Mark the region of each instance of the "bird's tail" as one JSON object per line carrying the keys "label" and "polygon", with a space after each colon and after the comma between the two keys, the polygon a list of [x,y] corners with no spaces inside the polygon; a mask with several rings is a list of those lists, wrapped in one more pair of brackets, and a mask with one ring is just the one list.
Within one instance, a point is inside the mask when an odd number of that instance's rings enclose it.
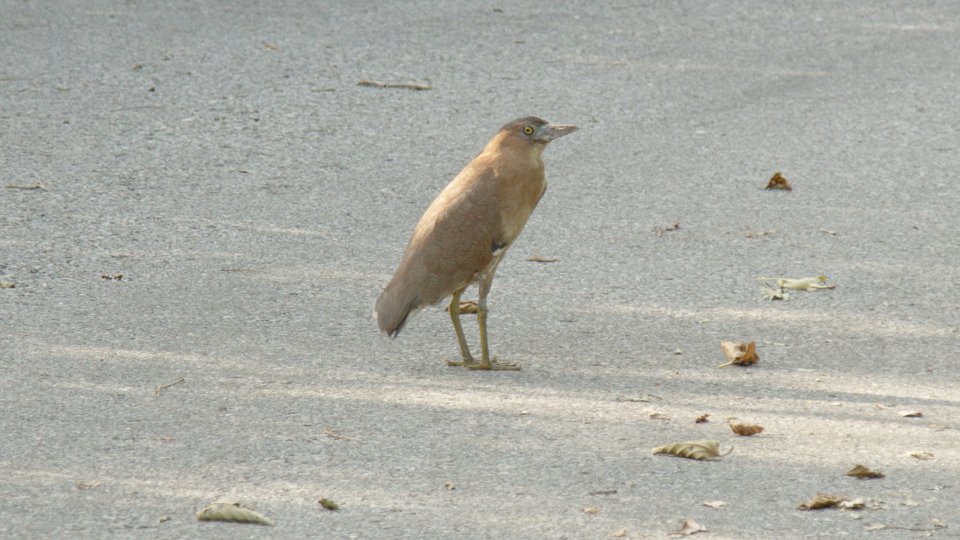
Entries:
{"label": "bird's tail", "polygon": [[405,295],[394,283],[390,283],[379,296],[375,308],[380,330],[391,337],[395,337],[400,331],[413,311],[419,307],[418,298]]}

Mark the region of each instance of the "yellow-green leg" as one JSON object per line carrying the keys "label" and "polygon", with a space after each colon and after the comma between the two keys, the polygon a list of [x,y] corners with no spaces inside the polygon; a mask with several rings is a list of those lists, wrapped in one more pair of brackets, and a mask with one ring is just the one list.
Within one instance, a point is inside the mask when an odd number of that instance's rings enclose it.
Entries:
{"label": "yellow-green leg", "polygon": [[459,366],[469,367],[481,365],[472,356],[468,345],[465,336],[460,319],[460,307],[459,309],[460,298],[464,290],[464,288],[454,292],[450,303],[448,309],[456,334],[461,353],[462,362],[447,360],[448,366]]}
{"label": "yellow-green leg", "polygon": [[489,292],[493,277],[496,267],[494,266],[480,283],[479,290],[478,308],[477,312],[481,349],[481,360],[479,364],[465,365],[468,369],[477,370],[497,370],[516,371],[520,370],[520,365],[513,363],[501,363],[497,362],[495,356],[492,360],[489,353],[488,338],[486,323],[488,310],[487,307],[486,298]]}

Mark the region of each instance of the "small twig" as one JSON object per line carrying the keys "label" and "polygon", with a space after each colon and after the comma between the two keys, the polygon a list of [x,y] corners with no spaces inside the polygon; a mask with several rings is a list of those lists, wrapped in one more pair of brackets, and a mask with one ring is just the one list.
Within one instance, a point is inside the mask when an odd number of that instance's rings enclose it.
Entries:
{"label": "small twig", "polygon": [[380,88],[400,88],[414,90],[418,91],[431,90],[432,86],[426,84],[414,83],[381,82],[367,79],[364,79],[358,82],[358,86],[366,86]]}
{"label": "small twig", "polygon": [[336,432],[329,428],[324,428],[323,433],[324,434],[334,439],[341,440],[347,440],[357,442],[362,442],[358,439],[353,437],[346,436]]}
{"label": "small twig", "polygon": [[33,190],[48,191],[48,190],[43,184],[39,183],[28,185],[24,185],[8,184],[4,187],[8,189]]}
{"label": "small twig", "polygon": [[158,397],[161,395],[162,391],[175,385],[185,382],[185,378],[181,377],[176,381],[158,386],[155,393],[156,397]]}

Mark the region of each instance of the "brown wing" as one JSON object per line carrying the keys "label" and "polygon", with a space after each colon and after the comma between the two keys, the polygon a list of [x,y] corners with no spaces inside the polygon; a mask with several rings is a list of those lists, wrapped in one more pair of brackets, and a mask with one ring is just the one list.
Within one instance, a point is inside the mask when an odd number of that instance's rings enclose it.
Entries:
{"label": "brown wing", "polygon": [[394,336],[400,329],[411,311],[435,303],[469,284],[489,265],[493,258],[492,251],[503,244],[500,214],[497,202],[493,195],[492,175],[480,172],[468,165],[441,193],[428,208],[415,229],[398,269],[376,304],[381,330]]}

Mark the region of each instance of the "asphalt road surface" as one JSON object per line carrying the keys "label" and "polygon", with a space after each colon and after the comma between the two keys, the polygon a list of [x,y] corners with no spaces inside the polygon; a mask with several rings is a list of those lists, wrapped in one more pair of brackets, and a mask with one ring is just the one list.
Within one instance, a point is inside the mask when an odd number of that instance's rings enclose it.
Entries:
{"label": "asphalt road surface", "polygon": [[[185,2],[0,0],[0,482],[0,537],[33,538],[664,538],[689,518],[705,527],[702,538],[946,538],[960,535],[960,264],[960,159],[960,3],[949,1],[817,2]],[[456,338],[441,307],[420,312],[396,340],[379,335],[371,310],[422,210],[503,123],[526,114],[581,126],[544,153],[550,188],[500,268],[490,299],[491,347],[500,360],[521,363],[521,372],[477,373],[444,365],[457,355]],[[244,501],[275,521],[273,527],[196,521],[194,512],[222,497]],[[758,277],[822,276],[837,287],[765,300]],[[655,446],[696,439],[716,439],[729,456],[702,462],[651,453]],[[757,342],[756,366],[719,368],[721,340]],[[861,510],[798,510],[819,492],[863,501]],[[754,437],[736,436],[727,425],[729,418],[766,428]],[[761,189],[777,170],[793,184],[792,192]],[[359,86],[364,80],[428,85],[429,90]],[[844,474],[857,463],[886,475],[861,481]],[[319,498],[333,499],[341,510],[323,510]],[[476,346],[476,324],[467,320],[468,339]]]}

